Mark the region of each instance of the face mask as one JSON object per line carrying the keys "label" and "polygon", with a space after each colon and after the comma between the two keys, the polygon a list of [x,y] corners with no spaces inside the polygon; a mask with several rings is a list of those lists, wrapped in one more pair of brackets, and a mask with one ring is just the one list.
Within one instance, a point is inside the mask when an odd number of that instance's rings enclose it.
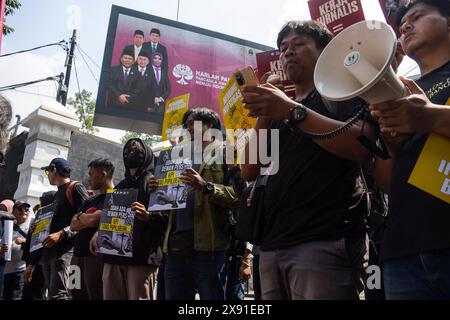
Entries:
{"label": "face mask", "polygon": [[125,157],[125,161],[126,167],[131,168],[138,168],[142,166],[144,161],[142,160],[144,159],[140,158],[138,153],[130,153],[126,159]]}

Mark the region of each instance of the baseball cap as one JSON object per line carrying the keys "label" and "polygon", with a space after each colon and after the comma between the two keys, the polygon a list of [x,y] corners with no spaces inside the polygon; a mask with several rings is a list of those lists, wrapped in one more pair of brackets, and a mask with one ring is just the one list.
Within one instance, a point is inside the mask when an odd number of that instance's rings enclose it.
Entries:
{"label": "baseball cap", "polygon": [[70,173],[70,166],[68,161],[62,158],[54,158],[50,163],[48,166],[41,167],[41,170],[50,170],[56,168],[57,170],[64,171],[69,171]]}
{"label": "baseball cap", "polygon": [[19,200],[14,203],[13,210],[15,210],[25,206],[30,207],[32,206],[29,203],[22,201]]}

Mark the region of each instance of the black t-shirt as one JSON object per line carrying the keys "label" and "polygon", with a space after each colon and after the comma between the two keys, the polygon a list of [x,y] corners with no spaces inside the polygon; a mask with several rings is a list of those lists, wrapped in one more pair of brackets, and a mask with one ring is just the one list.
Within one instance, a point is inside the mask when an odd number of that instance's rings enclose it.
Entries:
{"label": "black t-shirt", "polygon": [[[80,183],[76,183],[72,189],[73,201],[73,208],[66,196],[66,191],[70,183],[68,183],[61,186],[59,186],[54,198],[55,208],[54,215],[50,227],[50,234],[60,231],[70,225],[72,218],[85,200],[89,198],[86,188]],[[51,248],[44,248],[43,255],[47,251],[55,251],[58,256],[72,249],[74,245],[74,239],[72,238],[68,239],[66,238]]]}
{"label": "black t-shirt", "polygon": [[[93,227],[91,228],[87,228],[80,230],[78,234],[75,237],[75,242],[74,255],[81,257],[88,256],[92,255],[89,249],[89,244],[92,237],[98,229],[98,227]],[[92,197],[86,200],[82,205],[78,211],[79,212],[87,213],[88,215],[91,211],[101,210],[103,207],[103,205],[106,195],[104,192],[103,194],[99,194]]]}
{"label": "black t-shirt", "polygon": [[[350,235],[364,232],[364,212],[366,204],[362,196],[362,190],[359,175],[359,167],[358,163],[334,155],[322,148],[312,140],[304,135],[298,130],[291,130],[282,120],[272,122],[272,129],[280,129],[280,135],[279,170],[277,174],[270,176],[265,190],[264,199],[265,210],[263,239],[261,249],[265,251],[285,248],[309,241],[338,239]],[[350,103],[338,103],[337,116],[338,120],[347,120],[357,113],[361,109],[362,101],[356,100]],[[324,105],[321,96],[314,90],[302,103],[309,108],[328,117],[333,118]]]}
{"label": "black t-shirt", "polygon": [[[415,135],[405,142],[397,156],[392,174],[390,188],[389,219],[381,254],[382,261],[441,249],[450,248],[450,205],[444,201],[408,183],[409,178],[421,153],[429,134],[424,135]],[[424,90],[431,101],[436,104],[444,105],[448,104],[450,96],[450,61],[446,64],[421,78],[416,82]]]}

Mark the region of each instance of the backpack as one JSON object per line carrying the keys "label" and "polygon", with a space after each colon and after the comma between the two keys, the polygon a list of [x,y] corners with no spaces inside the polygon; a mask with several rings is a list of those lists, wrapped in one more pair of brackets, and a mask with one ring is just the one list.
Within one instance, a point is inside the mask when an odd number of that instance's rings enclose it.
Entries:
{"label": "backpack", "polygon": [[67,199],[72,208],[72,209],[76,209],[74,207],[73,190],[76,184],[82,182],[76,181],[72,181],[68,184],[70,185],[67,187],[65,195],[66,195],[66,199]]}

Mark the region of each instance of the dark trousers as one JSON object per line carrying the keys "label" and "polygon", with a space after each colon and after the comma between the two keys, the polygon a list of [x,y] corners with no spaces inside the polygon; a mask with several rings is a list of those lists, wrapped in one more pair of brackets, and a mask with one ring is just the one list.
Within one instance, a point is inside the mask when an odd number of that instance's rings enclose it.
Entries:
{"label": "dark trousers", "polygon": [[37,265],[34,270],[32,276],[32,281],[24,285],[23,292],[22,300],[43,300],[45,297],[45,281],[41,266]]}
{"label": "dark trousers", "polygon": [[71,299],[71,295],[69,289],[69,270],[73,254],[73,252],[68,252],[58,257],[54,256],[41,265],[48,290],[48,300],[67,300]]}
{"label": "dark trousers", "polygon": [[167,300],[194,300],[196,292],[198,292],[201,300],[224,300],[224,288],[221,276],[221,272],[224,265],[225,255],[225,251],[207,252],[194,251],[191,255],[183,256],[172,255],[170,254],[166,257],[165,266],[165,291]]}
{"label": "dark trousers", "polygon": [[[77,257],[77,262],[80,267],[83,279],[82,284],[82,291],[85,295],[81,296],[85,299],[94,300],[103,300],[103,283],[102,279],[103,269],[103,258],[100,256],[95,256],[91,255],[93,256]],[[73,296],[73,290],[72,293]]]}
{"label": "dark trousers", "polygon": [[383,264],[383,271],[386,299],[391,300],[450,300],[450,249],[446,249],[397,259],[389,260]]}
{"label": "dark trousers", "polygon": [[254,300],[262,300],[261,293],[261,285],[260,278],[259,265],[260,255],[259,254],[255,255],[254,254],[253,263],[253,268],[252,272],[253,280]]}
{"label": "dark trousers", "polygon": [[4,282],[3,299],[6,300],[18,300],[22,299],[22,295],[24,284],[24,271],[21,272],[11,273],[9,273],[4,275]]}

